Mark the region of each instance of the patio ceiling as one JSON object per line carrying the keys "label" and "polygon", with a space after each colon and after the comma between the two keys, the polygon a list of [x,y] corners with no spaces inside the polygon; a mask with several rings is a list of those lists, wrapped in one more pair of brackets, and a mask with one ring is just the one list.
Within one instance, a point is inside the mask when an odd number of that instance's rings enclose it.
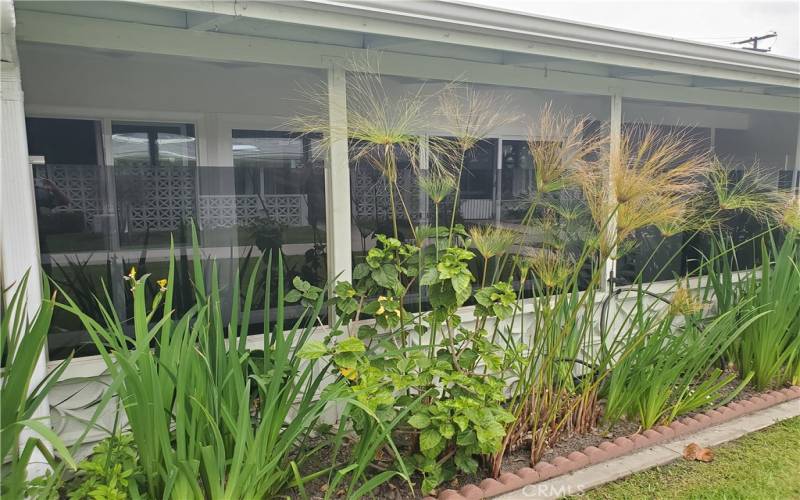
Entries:
{"label": "patio ceiling", "polygon": [[[746,96],[757,108],[770,101],[769,108],[800,112],[800,60],[616,30],[450,2],[431,3],[427,2],[378,3],[314,1],[298,2],[207,2],[147,0],[120,2],[17,1],[21,41],[52,42],[58,35],[37,32],[36,24],[49,20],[53,25],[74,24],[64,28],[63,43],[90,47],[104,40],[75,42],[77,35],[65,31],[77,29],[79,19],[113,21],[121,32],[133,25],[168,28],[185,33],[229,35],[245,39],[277,42],[272,51],[292,48],[279,42],[298,42],[298,47],[313,48],[337,58],[356,50],[379,50],[390,59],[411,64],[407,56],[427,58],[433,67],[437,60],[459,61],[498,77],[498,84],[533,87],[532,78],[549,79],[550,88],[592,93],[592,88],[626,87],[625,94],[635,98],[648,98],[650,94],[667,95],[682,88],[688,102],[704,103],[708,94],[687,89],[721,91],[729,101]],[[305,64],[299,52],[285,55],[288,64],[321,66],[318,54],[313,62]],[[233,61],[282,63],[281,57],[273,54],[268,62],[245,56]],[[227,59],[206,50],[209,59]],[[585,77],[585,86],[574,82],[577,76]],[[107,44],[110,49],[128,50],[112,43]],[[436,68],[424,77],[437,78]],[[627,88],[649,90],[630,93]],[[451,76],[440,70],[442,80]],[[89,30],[98,25],[89,23],[85,25]],[[173,53],[163,46],[161,53]]]}

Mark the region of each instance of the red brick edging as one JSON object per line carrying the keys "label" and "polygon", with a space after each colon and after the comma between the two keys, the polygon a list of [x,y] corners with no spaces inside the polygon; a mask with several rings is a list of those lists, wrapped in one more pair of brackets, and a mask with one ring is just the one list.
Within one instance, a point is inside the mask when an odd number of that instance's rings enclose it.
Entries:
{"label": "red brick edging", "polygon": [[[446,489],[440,492],[437,500],[476,500],[488,498],[516,490],[525,486],[563,475],[581,468],[625,455],[642,448],[656,445],[674,438],[697,432],[707,427],[720,424],[729,420],[790,400],[800,398],[800,387],[794,386],[776,391],[770,391],[714,409],[676,420],[668,426],[658,426],[630,436],[617,438],[613,441],[605,441],[596,446],[590,446],[581,451],[575,451],[565,456],[556,457],[550,462],[539,462],[533,468],[525,467],[518,470],[514,473],[508,472],[501,474],[498,479],[486,478],[479,485],[471,484],[463,486],[460,490]],[[437,497],[428,496],[422,500],[436,500]]]}

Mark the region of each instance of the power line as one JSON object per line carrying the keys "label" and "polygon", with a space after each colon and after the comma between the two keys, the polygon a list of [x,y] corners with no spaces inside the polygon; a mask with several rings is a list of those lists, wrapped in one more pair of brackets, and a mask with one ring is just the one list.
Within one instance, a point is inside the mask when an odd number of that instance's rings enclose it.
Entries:
{"label": "power line", "polygon": [[764,40],[773,38],[777,39],[777,34],[774,30],[769,33],[764,35],[758,36],[754,36],[744,40],[733,42],[730,44],[735,45],[740,45],[751,44],[753,45],[748,47],[746,46],[741,47],[745,50],[749,50],[759,52],[769,52],[773,46],[766,48],[761,48],[758,46],[758,42]]}

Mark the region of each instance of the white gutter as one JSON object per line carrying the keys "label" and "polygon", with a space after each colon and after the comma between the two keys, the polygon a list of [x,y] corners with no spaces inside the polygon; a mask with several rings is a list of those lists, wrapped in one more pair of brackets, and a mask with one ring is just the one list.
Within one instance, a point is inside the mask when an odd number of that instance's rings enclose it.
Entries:
{"label": "white gutter", "polygon": [[669,38],[601,27],[452,1],[352,1],[316,0],[269,2],[259,1],[233,2],[155,0],[131,0],[131,2],[182,10],[244,17],[332,29],[460,45],[642,69],[658,72],[668,72],[793,88],[800,88],[800,60]]}

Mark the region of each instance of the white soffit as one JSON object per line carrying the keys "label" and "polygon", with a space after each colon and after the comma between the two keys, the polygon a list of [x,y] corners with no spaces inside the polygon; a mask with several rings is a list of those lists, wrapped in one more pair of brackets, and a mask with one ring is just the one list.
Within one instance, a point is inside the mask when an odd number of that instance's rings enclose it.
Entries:
{"label": "white soffit", "polygon": [[[55,34],[41,33],[57,27],[64,44],[92,47],[103,43],[100,39],[75,42],[78,36],[91,37],[93,33],[68,33],[81,25],[89,28],[107,20],[126,31],[138,25],[145,29],[172,28],[176,33],[249,37],[261,46],[274,46],[276,51],[292,49],[290,41],[301,43],[306,56],[315,51],[337,57],[353,49],[369,49],[404,58],[418,56],[435,60],[466,64],[465,68],[480,68],[483,73],[507,74],[497,84],[514,81],[514,68],[527,71],[518,75],[523,87],[536,86],[525,80],[532,69],[537,80],[568,80],[567,91],[597,93],[593,89],[618,85],[633,88],[651,88],[650,93],[676,93],[680,88],[722,92],[729,97],[724,104],[737,95],[753,100],[752,107],[760,107],[761,97],[791,99],[782,104],[774,103],[767,107],[800,112],[797,90],[800,86],[800,61],[791,59],[619,31],[447,2],[409,2],[356,4],[351,2],[299,1],[286,3],[246,1],[232,2],[137,0],[125,2],[18,1],[16,5],[22,21],[30,21],[19,29],[21,40],[48,43],[62,43]],[[641,52],[645,49],[612,47],[610,42],[617,36],[684,48],[698,46],[726,57],[730,61],[702,62],[671,55],[672,61],[617,52]],[[483,33],[489,28],[468,26],[477,30],[476,37],[467,37],[463,12],[471,15],[484,14],[485,22],[497,24],[493,16],[503,16],[542,32],[561,29],[560,38],[550,33],[532,35],[550,40],[550,44],[529,42]],[[307,65],[310,61],[270,52],[269,63]],[[421,9],[430,9],[432,4],[444,11],[435,19],[422,16]],[[462,26],[458,31],[430,27],[436,23]],[[441,17],[452,9],[462,13],[446,19]],[[183,53],[176,49],[163,48],[155,53]],[[702,102],[703,96],[698,93],[686,102]],[[569,78],[571,74],[587,79],[583,84]],[[243,38],[235,44],[245,44],[248,50],[256,49]],[[491,49],[486,47],[502,47],[507,50],[511,44],[521,51]],[[596,38],[593,42],[577,41],[579,36]],[[519,38],[521,29],[505,28]],[[421,58],[416,66],[425,67],[428,63]],[[40,24],[49,16],[56,15],[48,23]],[[62,27],[61,20],[67,21],[72,27]],[[80,18],[96,22],[79,23]],[[215,48],[208,53],[226,52]],[[559,38],[560,47],[555,45],[554,38]]]}

